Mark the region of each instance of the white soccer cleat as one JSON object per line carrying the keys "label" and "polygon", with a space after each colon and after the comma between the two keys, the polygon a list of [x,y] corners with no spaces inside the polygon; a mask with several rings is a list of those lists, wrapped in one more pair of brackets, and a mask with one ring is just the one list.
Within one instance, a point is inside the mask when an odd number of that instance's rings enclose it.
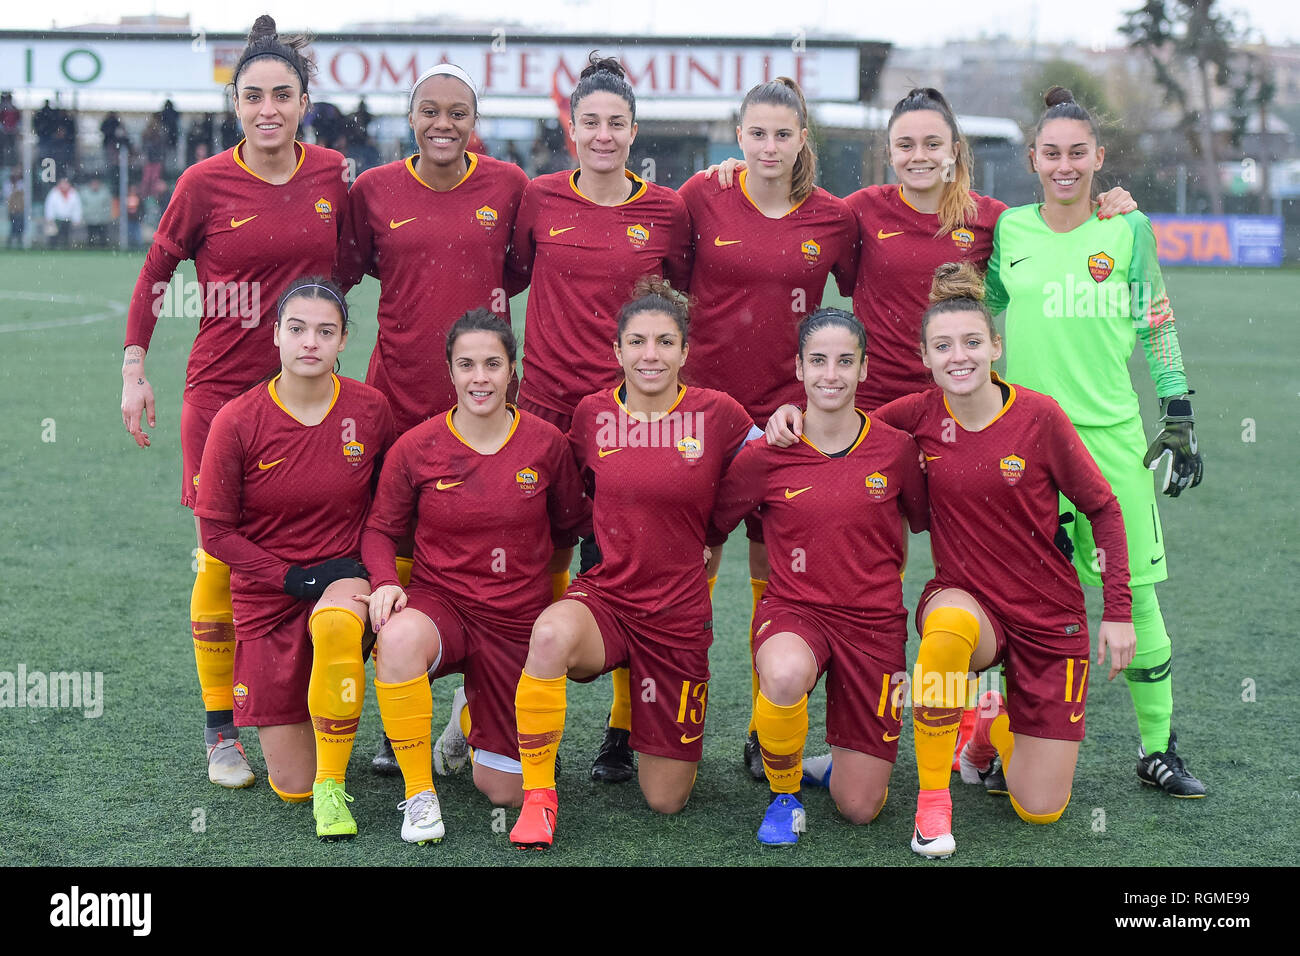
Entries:
{"label": "white soccer cleat", "polygon": [[945,790],[921,790],[918,794],[918,805],[911,847],[917,854],[934,859],[949,858],[955,851],[955,840],[951,831],[952,808],[950,791]]}
{"label": "white soccer cleat", "polygon": [[401,833],[402,839],[407,842],[422,845],[432,842],[439,842],[445,837],[445,827],[442,819],[439,801],[435,791],[429,788],[398,804],[398,809],[405,810]]}
{"label": "white soccer cleat", "polygon": [[467,704],[463,686],[457,688],[453,696],[451,716],[446,726],[432,748],[432,759],[434,772],[441,776],[450,776],[460,773],[470,761],[470,749],[466,738],[461,730],[461,713]]}
{"label": "white soccer cleat", "polygon": [[207,747],[208,773],[210,782],[231,789],[241,789],[253,785],[255,778],[241,745],[237,739],[226,739],[219,734],[217,743]]}

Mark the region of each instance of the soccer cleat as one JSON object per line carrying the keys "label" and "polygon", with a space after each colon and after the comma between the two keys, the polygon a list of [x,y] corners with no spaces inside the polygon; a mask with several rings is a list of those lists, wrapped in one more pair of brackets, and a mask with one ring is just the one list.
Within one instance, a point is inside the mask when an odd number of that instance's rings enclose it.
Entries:
{"label": "soccer cleat", "polygon": [[751,731],[745,743],[743,753],[743,763],[750,776],[757,780],[762,781],[766,780],[766,776],[757,731]]}
{"label": "soccer cleat", "polygon": [[353,802],[354,798],[345,792],[343,785],[331,779],[314,784],[312,791],[313,815],[316,821],[317,836],[324,840],[345,838],[357,835],[357,828],[355,821],[347,807],[347,803]]}
{"label": "soccer cleat", "polygon": [[955,748],[953,761],[951,769],[955,771],[960,771],[959,756],[964,746],[972,737],[977,717],[977,710],[973,708],[964,708],[959,727],[958,736]]}
{"label": "soccer cleat", "polygon": [[470,749],[466,738],[462,732],[460,723],[461,713],[466,705],[466,698],[463,686],[457,688],[453,695],[451,715],[448,723],[436,741],[432,749],[433,770],[440,776],[448,776],[458,774],[468,765],[470,758]]}
{"label": "soccer cleat", "polygon": [[241,789],[251,786],[255,780],[241,743],[236,739],[225,739],[224,735],[218,734],[218,743],[207,747],[208,775],[211,782],[220,786],[232,789]]}
{"label": "soccer cleat", "polygon": [[371,763],[372,771],[383,776],[394,776],[400,774],[400,769],[393,750],[391,741],[384,735],[380,749],[372,759]]}
{"label": "soccer cleat", "polygon": [[630,780],[635,773],[636,766],[633,752],[630,746],[630,732],[626,730],[610,728],[607,721],[604,737],[591,767],[591,779],[596,782],[611,783],[621,783]]}
{"label": "soccer cleat", "polygon": [[398,810],[405,810],[401,833],[403,841],[420,845],[441,842],[445,835],[445,829],[436,792],[429,788],[398,804]]}
{"label": "soccer cleat", "polygon": [[553,843],[558,813],[558,797],[555,789],[536,789],[526,791],[523,805],[518,819],[510,834],[510,841],[516,849],[547,850]]}
{"label": "soccer cleat", "polygon": [[950,857],[955,851],[955,841],[951,832],[952,804],[950,790],[921,790],[918,795],[918,806],[911,846],[913,851],[923,856],[938,859]]}
{"label": "soccer cleat", "polygon": [[1181,758],[1176,754],[1176,734],[1171,730],[1167,749],[1162,752],[1155,752],[1149,755],[1140,746],[1137,774],[1142,783],[1159,788],[1174,797],[1188,799],[1203,798],[1207,792],[1205,785],[1187,770]]}
{"label": "soccer cleat", "polygon": [[829,788],[832,769],[832,755],[828,753],[818,757],[810,758],[803,760],[802,782],[807,785]]}
{"label": "soccer cleat", "polygon": [[981,769],[970,753],[972,748],[968,746],[963,748],[958,756],[960,775],[963,782],[969,784],[983,784],[986,792],[992,795],[1007,795],[1008,791],[1000,760],[995,756]]}
{"label": "soccer cleat", "polygon": [[798,843],[799,835],[805,828],[805,815],[803,806],[796,796],[789,794],[782,794],[774,797],[768,807],[757,833],[757,841],[766,846],[791,846]]}

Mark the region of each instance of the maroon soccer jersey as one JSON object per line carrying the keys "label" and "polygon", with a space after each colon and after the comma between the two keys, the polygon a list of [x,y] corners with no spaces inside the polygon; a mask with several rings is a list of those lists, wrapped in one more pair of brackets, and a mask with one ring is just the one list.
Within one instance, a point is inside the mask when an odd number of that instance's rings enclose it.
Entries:
{"label": "maroon soccer jersey", "polygon": [[[284,408],[276,393],[277,378],[228,402],[215,416],[204,451],[195,515],[232,528],[237,535],[261,551],[260,560],[232,560],[232,594],[280,593],[289,565],[306,566],[333,558],[359,555],[361,533],[370,501],[375,469],[393,441],[393,422],[386,398],[376,390],[352,379],[334,377],[335,397],[329,412],[318,425],[305,426]],[[249,625],[245,612],[236,623]]]}
{"label": "maroon soccer jersey", "polygon": [[556,547],[571,547],[589,519],[589,509],[573,457],[564,436],[551,425],[516,408],[513,428],[505,444],[493,454],[482,454],[463,441],[452,424],[452,410],[414,427],[396,442],[385,463],[364,538],[363,552],[373,587],[398,583],[395,566],[396,540],[406,533],[413,515],[416,519],[412,588],[427,587],[452,595],[456,603],[485,619],[511,623],[530,622],[552,601],[551,581],[544,571]]}
{"label": "maroon soccer jersey", "polygon": [[1004,621],[1017,628],[1050,635],[1069,636],[1087,628],[1084,598],[1073,564],[1054,546],[1059,511],[1058,492],[1074,502],[1093,524],[1099,549],[1105,555],[1102,570],[1106,620],[1121,622],[1131,620],[1127,548],[1120,508],[1109,486],[1063,411],[1051,397],[1012,384],[1004,410],[980,432],[967,431],[951,412],[940,388],[900,398],[877,410],[874,417],[913,435],[925,455],[931,514],[931,541],[938,581],[968,590]]}
{"label": "maroon soccer jersey", "polygon": [[820,306],[828,275],[834,273],[842,295],[852,295],[856,273],[857,224],[844,202],[819,188],[779,219],[769,219],[755,206],[746,189],[746,171],[740,172],[737,188],[724,189],[701,173],[688,180],[679,190],[690,217],[694,256],[689,290],[696,301],[691,315],[689,360],[683,374],[691,383],[724,391],[736,398],[761,427],[780,403],[802,401],[803,387],[794,377],[798,322]]}
{"label": "maroon soccer jersey", "polygon": [[[331,149],[298,143],[299,165],[288,182],[276,186],[260,178],[241,159],[242,144],[190,167],[181,176],[154,237],[155,248],[175,260],[194,259],[204,309],[187,367],[185,401],[214,410],[278,368],[280,360],[272,335],[278,297],[290,281],[304,275],[331,275],[337,243],[347,216],[347,192],[342,155]],[[152,253],[133,293],[124,345],[148,347],[172,270],[149,267],[159,259]],[[182,302],[192,300],[191,289],[182,287]]]}
{"label": "maroon soccer jersey", "polygon": [[746,445],[727,472],[718,495],[714,523],[723,531],[729,531],[744,517],[758,508],[771,565],[767,597],[810,605],[820,614],[841,618],[876,631],[906,633],[900,573],[905,563],[905,519],[914,531],[924,530],[928,521],[927,494],[916,445],[909,436],[861,412],[862,432],[844,456],[830,457],[806,439],[783,449],[761,440]]}
{"label": "maroon soccer jersey", "polygon": [[633,193],[624,203],[606,208],[582,195],[577,171],[547,174],[534,179],[525,191],[516,220],[509,262],[513,271],[530,281],[526,318],[524,373],[520,388],[521,400],[570,416],[580,400],[594,389],[615,386],[623,376],[613,354],[618,311],[631,297],[637,279],[648,274],[665,276],[676,288],[684,288],[689,278],[689,229],[684,204],[675,191],[640,179],[628,171]]}
{"label": "maroon soccer jersey", "polygon": [[606,600],[634,630],[643,621],[669,644],[697,649],[712,617],[703,559],[706,531],[721,477],[753,426],[743,408],[727,394],[708,389],[681,387],[676,405],[653,424],[630,418],[619,396],[622,385],[587,396],[577,407],[568,438],[592,496],[594,533],[604,560],[572,583],[571,590],[589,591]]}
{"label": "maroon soccer jersey", "polygon": [[920,359],[920,320],[927,306],[935,268],[947,262],[971,261],[981,272],[987,267],[995,222],[1007,205],[997,200],[971,192],[977,206],[974,221],[940,236],[939,216],[916,211],[902,196],[898,184],[869,186],[849,196],[846,202],[858,220],[861,248],[852,306],[867,330],[869,363],[867,380],[858,387],[858,404],[871,410],[900,396],[926,390],[935,383]]}
{"label": "maroon soccer jersey", "polygon": [[455,188],[436,192],[417,176],[414,156],[364,172],[351,187],[346,231],[340,241],[336,275],[346,289],[356,285],[367,272],[380,280],[378,335],[365,380],[389,397],[399,434],[456,403],[456,395],[445,360],[445,337],[452,324],[468,310],[481,307],[496,311],[509,321],[504,265],[517,208],[529,179],[518,166],[468,152],[469,169]]}

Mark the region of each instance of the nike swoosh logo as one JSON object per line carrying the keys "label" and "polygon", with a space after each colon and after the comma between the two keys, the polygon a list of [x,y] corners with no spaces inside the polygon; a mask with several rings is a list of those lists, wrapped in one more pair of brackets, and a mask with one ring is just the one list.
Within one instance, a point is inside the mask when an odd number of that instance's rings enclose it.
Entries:
{"label": "nike swoosh logo", "polygon": [[882,240],[903,234],[903,232],[901,231],[886,233],[882,230],[878,230],[877,237],[878,240]]}
{"label": "nike swoosh logo", "polygon": [[623,450],[620,446],[619,448],[603,449],[598,449],[598,457],[603,458]]}
{"label": "nike swoosh logo", "polygon": [[742,242],[742,240],[723,240],[719,237],[715,237],[714,245],[718,247],[728,246],[734,244],[738,244]]}
{"label": "nike swoosh logo", "polygon": [[570,227],[565,227],[557,229],[552,226],[549,230],[549,236],[554,237],[576,228],[572,226]]}
{"label": "nike swoosh logo", "polygon": [[1072,723],[1075,723],[1082,719],[1083,714],[1077,714],[1071,713],[1069,718]]}
{"label": "nike swoosh logo", "polygon": [[445,482],[441,479],[437,479],[436,486],[437,490],[445,490],[464,484],[464,481],[450,482]]}
{"label": "nike swoosh logo", "polygon": [[348,722],[340,725],[331,721],[327,726],[327,732],[340,733],[356,729],[356,725],[352,722]]}
{"label": "nike swoosh logo", "polygon": [[316,582],[316,580],[313,576],[313,578],[304,582],[304,585],[314,585]]}
{"label": "nike swoosh logo", "polygon": [[204,634],[213,633],[219,629],[214,627],[212,628],[201,629],[195,628],[193,630],[193,634],[196,636]]}
{"label": "nike swoosh logo", "polygon": [[689,737],[686,735],[681,735],[680,742],[683,744],[687,744],[692,743],[698,740],[702,737],[702,732],[701,734]]}
{"label": "nike swoosh logo", "polygon": [[899,739],[900,734],[891,735],[887,733],[882,735],[884,742],[891,742]]}
{"label": "nike swoosh logo", "polygon": [[787,500],[796,497],[806,491],[811,489],[812,485],[807,487],[792,491],[788,488],[786,488],[784,493]]}
{"label": "nike swoosh logo", "polygon": [[288,459],[282,458],[270,463],[265,463],[259,459],[258,466],[259,470],[268,470]]}
{"label": "nike swoosh logo", "polygon": [[395,230],[401,226],[413,221],[419,217],[412,217],[401,221],[398,221],[391,219],[389,224],[390,228]]}
{"label": "nike swoosh logo", "polygon": [[1027,256],[1019,259],[1012,260],[1010,263],[1010,267],[1013,267],[1021,262],[1025,261],[1026,259],[1032,256]]}
{"label": "nike swoosh logo", "polygon": [[926,455],[925,458],[926,461],[931,461],[940,459],[943,456],[936,455],[934,456]]}
{"label": "nike swoosh logo", "polygon": [[241,220],[237,220],[232,217],[230,221],[230,227],[234,230],[258,217],[256,214]]}
{"label": "nike swoosh logo", "polygon": [[1155,565],[1159,563],[1159,562],[1163,560],[1164,556],[1163,555],[1157,558],[1150,558],[1150,565]]}

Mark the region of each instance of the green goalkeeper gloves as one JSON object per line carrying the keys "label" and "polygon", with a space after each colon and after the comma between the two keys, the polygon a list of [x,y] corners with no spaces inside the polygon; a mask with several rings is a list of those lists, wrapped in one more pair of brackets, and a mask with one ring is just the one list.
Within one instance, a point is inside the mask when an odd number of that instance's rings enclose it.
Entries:
{"label": "green goalkeeper gloves", "polygon": [[1189,394],[1161,398],[1163,428],[1146,453],[1142,463],[1157,474],[1157,481],[1163,494],[1176,498],[1184,489],[1198,485],[1203,477],[1203,466],[1194,429],[1194,418]]}

